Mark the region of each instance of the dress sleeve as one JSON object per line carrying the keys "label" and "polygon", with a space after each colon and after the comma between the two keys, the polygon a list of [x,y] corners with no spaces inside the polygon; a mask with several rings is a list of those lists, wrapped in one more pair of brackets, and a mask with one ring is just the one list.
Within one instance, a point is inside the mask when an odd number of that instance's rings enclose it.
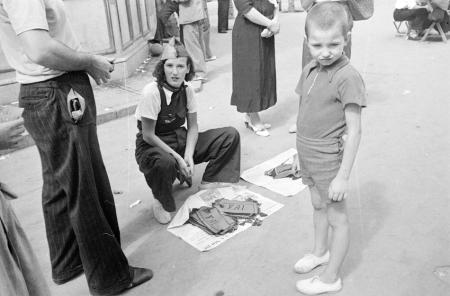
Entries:
{"label": "dress sleeve", "polygon": [[138,117],[142,117],[147,118],[153,120],[157,120],[159,114],[161,110],[161,103],[160,98],[159,91],[156,86],[156,83],[151,83],[144,88],[141,99],[138,105],[139,114],[137,114]]}
{"label": "dress sleeve", "polygon": [[236,8],[240,14],[244,15],[248,13],[253,7],[253,1],[249,0],[234,0],[234,5],[235,3]]}
{"label": "dress sleeve", "polygon": [[365,84],[361,76],[355,69],[351,68],[337,85],[338,89],[339,98],[341,102],[344,107],[349,104],[352,103],[356,104],[362,107],[366,107],[367,102],[366,101],[366,95]]}
{"label": "dress sleeve", "polygon": [[46,14],[44,0],[3,0],[3,6],[8,15],[9,19],[14,30],[17,35],[18,35],[26,31],[37,29],[49,30]]}
{"label": "dress sleeve", "polygon": [[189,85],[186,89],[187,103],[187,107],[188,113],[196,113],[197,111],[197,103],[195,93],[191,87]]}

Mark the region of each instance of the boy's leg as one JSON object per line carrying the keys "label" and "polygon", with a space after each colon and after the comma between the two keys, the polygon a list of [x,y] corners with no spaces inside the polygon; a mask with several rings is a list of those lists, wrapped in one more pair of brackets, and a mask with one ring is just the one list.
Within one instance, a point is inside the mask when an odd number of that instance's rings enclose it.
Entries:
{"label": "boy's leg", "polygon": [[240,136],[237,130],[231,127],[226,127],[224,128],[212,129],[198,134],[199,135],[194,155],[194,163],[209,162],[205,170],[202,181],[209,182],[220,182],[235,183],[239,181],[240,175]]}
{"label": "boy's leg", "polygon": [[330,249],[330,258],[329,263],[320,277],[323,282],[328,283],[336,282],[339,277],[340,268],[347,253],[349,244],[349,228],[346,205],[346,200],[339,202],[333,202],[328,204],[327,211],[328,221],[332,229],[332,237]]}
{"label": "boy's leg", "polygon": [[312,204],[314,209],[313,215],[314,231],[314,247],[312,252],[315,256],[320,257],[324,255],[327,251],[328,247],[328,234],[329,224],[327,214],[327,206],[326,202],[322,199],[316,186],[309,186]]}

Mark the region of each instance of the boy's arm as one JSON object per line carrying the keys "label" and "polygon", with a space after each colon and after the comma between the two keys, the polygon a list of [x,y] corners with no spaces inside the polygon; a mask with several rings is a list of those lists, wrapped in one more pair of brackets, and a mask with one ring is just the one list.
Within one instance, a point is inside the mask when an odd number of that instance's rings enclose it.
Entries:
{"label": "boy's arm", "polygon": [[194,164],[193,157],[198,138],[198,132],[197,113],[195,112],[193,113],[187,113],[187,133],[186,146],[185,150],[184,159],[190,170],[192,176],[194,173]]}
{"label": "boy's arm", "polygon": [[141,118],[142,126],[142,132],[144,141],[153,146],[159,147],[166,152],[172,155],[176,160],[178,164],[183,175],[189,177],[190,173],[186,164],[183,158],[175,151],[157,136],[155,133],[156,120],[154,120],[147,118],[143,117]]}
{"label": "boy's arm", "polygon": [[341,201],[347,197],[348,187],[348,181],[358,149],[361,137],[361,107],[354,103],[349,103],[344,109],[347,128],[347,138],[344,145],[343,159],[337,175],[330,185],[329,192],[329,199],[335,201]]}

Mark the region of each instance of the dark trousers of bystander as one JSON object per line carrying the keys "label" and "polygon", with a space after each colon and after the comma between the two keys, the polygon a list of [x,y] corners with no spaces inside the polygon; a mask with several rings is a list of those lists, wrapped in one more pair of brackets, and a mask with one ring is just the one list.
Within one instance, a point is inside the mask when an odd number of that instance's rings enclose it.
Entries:
{"label": "dark trousers of bystander", "polygon": [[224,32],[228,30],[228,20],[230,4],[229,1],[231,0],[218,0],[218,31],[220,32]]}
{"label": "dark trousers of bystander", "polygon": [[[121,291],[130,284],[131,278],[127,259],[121,249],[120,242],[120,235],[114,200],[109,181],[102,158],[97,136],[96,119],[96,109],[93,92],[87,75],[83,72],[71,72],[43,82],[20,85],[19,105],[23,108],[24,125],[36,143],[42,163],[43,181],[42,202],[51,262],[53,279],[58,285],[70,280],[84,271],[90,291],[93,295],[109,295]],[[76,123],[72,121],[67,105],[67,95],[72,88],[86,100],[86,108],[82,119]]]}
{"label": "dark trousers of bystander", "polygon": [[425,8],[411,9],[395,9],[393,15],[394,21],[409,21],[410,27],[414,30],[423,31],[431,25],[431,21],[428,18],[429,11]]}

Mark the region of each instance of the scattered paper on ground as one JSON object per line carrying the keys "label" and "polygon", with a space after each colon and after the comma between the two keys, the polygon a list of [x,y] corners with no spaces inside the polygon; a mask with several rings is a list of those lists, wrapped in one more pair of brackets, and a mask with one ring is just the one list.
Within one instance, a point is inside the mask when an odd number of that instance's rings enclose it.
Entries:
{"label": "scattered paper on ground", "polygon": [[264,187],[279,194],[286,196],[291,196],[296,194],[307,187],[302,183],[301,179],[293,180],[289,178],[274,179],[273,177],[265,175],[265,171],[269,170],[275,167],[288,160],[286,163],[292,163],[293,156],[297,153],[296,149],[292,148],[254,167],[247,170],[242,173],[241,178],[249,182],[259,186]]}
{"label": "scattered paper on ground", "polygon": [[[283,207],[283,205],[246,189],[233,187],[225,187],[211,190],[204,190],[200,191],[194,195],[190,196],[179,210],[168,227],[168,231],[179,237],[195,248],[200,251],[207,251],[212,249],[239,233],[252,226],[251,222],[239,226],[234,232],[219,236],[210,235],[199,228],[188,223],[184,224],[189,218],[190,210],[204,206],[211,206],[214,201],[218,199],[224,198],[232,200],[245,200],[248,198],[252,198],[261,204],[261,211],[269,216]],[[263,220],[268,217],[261,217],[260,220]]]}

